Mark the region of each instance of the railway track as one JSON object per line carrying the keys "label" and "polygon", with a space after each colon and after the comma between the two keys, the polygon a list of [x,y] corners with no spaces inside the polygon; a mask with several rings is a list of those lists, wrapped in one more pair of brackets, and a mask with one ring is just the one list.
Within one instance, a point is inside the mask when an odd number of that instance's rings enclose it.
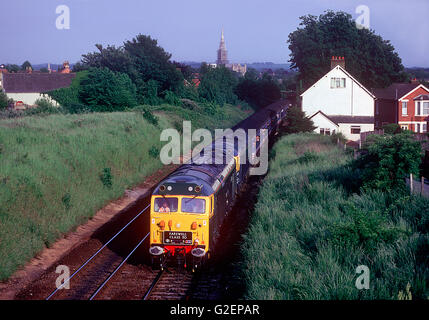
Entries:
{"label": "railway track", "polygon": [[[228,221],[225,225],[225,230],[221,231],[222,237],[228,245],[224,245],[204,268],[193,273],[175,268],[169,268],[161,272],[154,271],[150,266],[147,250],[148,246],[148,230],[144,228],[148,223],[148,215],[143,214],[149,207],[148,200],[144,200],[129,212],[124,213],[124,218],[119,222],[102,230],[93,238],[75,249],[44,273],[41,277],[19,293],[15,299],[96,300],[155,300],[236,299],[242,297],[241,280],[236,278],[236,267],[235,262],[241,237],[247,224],[248,212],[252,202],[256,199],[257,187],[260,183],[256,180],[253,182],[249,181],[248,188],[241,195],[233,214],[228,217]],[[73,273],[56,289],[55,284],[59,274],[55,272],[56,265],[67,265]],[[70,289],[60,289],[68,284],[70,284]],[[248,203],[246,207],[240,206],[240,203]]]}
{"label": "railway track", "polygon": [[[58,293],[63,293],[60,298],[82,298],[87,296],[90,291],[91,284],[85,289],[78,285],[74,285],[73,291],[64,290],[70,288],[70,281],[77,276],[86,268],[91,274],[95,275],[93,281],[83,281],[87,283],[95,284],[108,272],[109,266],[115,268],[110,273],[91,295],[90,294],[89,300],[93,300],[128,260],[132,255],[143,243],[148,237],[150,233],[147,233],[128,254],[121,262],[119,257],[114,254],[105,254],[101,257],[100,253],[137,219],[151,206],[148,205],[136,215],[112,237],[78,268],[54,290],[46,297],[46,301],[52,298]],[[105,267],[101,272],[95,272],[91,262]]]}

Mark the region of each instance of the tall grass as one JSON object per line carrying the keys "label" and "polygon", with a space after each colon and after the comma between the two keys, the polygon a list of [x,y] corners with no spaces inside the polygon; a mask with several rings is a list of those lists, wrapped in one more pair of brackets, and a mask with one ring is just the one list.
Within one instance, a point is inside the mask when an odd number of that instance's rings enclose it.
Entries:
{"label": "tall grass", "polygon": [[[87,220],[99,209],[113,199],[120,197],[125,189],[141,183],[144,178],[162,166],[157,152],[163,146],[159,140],[161,129],[174,126],[173,121],[178,121],[183,118],[181,114],[176,114],[173,120],[174,108],[165,106],[168,113],[155,112],[159,123],[148,120],[144,113],[138,110],[127,112],[105,113],[94,113],[75,115],[64,115],[60,114],[0,120],[0,280],[6,279],[18,268],[46,246],[50,246],[60,235],[66,233]],[[210,116],[201,112],[199,120],[209,126],[230,127],[247,115],[236,108],[230,106],[224,108],[229,115],[215,120]]]}
{"label": "tall grass", "polygon": [[[270,163],[270,170],[261,187],[249,229],[245,236],[243,248],[244,259],[243,272],[247,287],[247,298],[252,299],[397,299],[409,284],[413,299],[427,299],[429,295],[429,273],[428,269],[429,245],[428,227],[429,223],[429,199],[403,194],[388,194],[377,191],[359,194],[356,182],[358,178],[350,167],[351,158],[332,144],[328,138],[319,135],[308,134],[285,136],[274,147],[274,158]],[[370,290],[357,290],[355,283],[358,276],[355,269],[360,265],[367,265],[370,271]]]}

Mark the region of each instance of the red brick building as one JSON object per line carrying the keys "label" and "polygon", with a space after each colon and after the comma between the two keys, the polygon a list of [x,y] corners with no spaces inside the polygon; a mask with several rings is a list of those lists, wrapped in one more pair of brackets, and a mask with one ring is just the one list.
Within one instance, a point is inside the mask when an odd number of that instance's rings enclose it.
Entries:
{"label": "red brick building", "polygon": [[427,125],[429,114],[429,89],[415,81],[411,83],[395,83],[384,89],[376,89],[372,91],[376,97],[374,115],[374,124],[376,129],[381,128],[384,124],[395,123],[400,125],[402,129],[406,129],[415,132],[423,133],[428,131]]}

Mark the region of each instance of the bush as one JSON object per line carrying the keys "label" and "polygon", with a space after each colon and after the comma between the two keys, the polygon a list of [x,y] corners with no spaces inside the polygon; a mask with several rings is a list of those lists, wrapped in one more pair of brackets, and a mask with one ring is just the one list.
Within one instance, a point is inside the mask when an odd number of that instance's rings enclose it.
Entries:
{"label": "bush", "polygon": [[106,68],[91,68],[86,78],[82,80],[78,92],[78,96],[80,101],[94,111],[119,111],[137,105],[136,94],[136,88],[129,77],[125,73],[114,72]]}
{"label": "bush", "polygon": [[401,128],[400,125],[395,123],[390,123],[392,124],[386,124],[382,126],[382,130],[383,129],[385,134],[394,134],[399,133],[401,132]]}
{"label": "bush", "polygon": [[411,173],[418,175],[419,171],[419,166],[421,162],[421,146],[419,142],[414,140],[412,135],[407,133],[392,135],[375,135],[371,137],[370,142],[367,146],[367,152],[362,155],[355,163],[355,167],[361,170],[362,175],[363,187],[384,190],[405,189],[405,177]]}
{"label": "bush", "polygon": [[178,106],[181,106],[181,101],[177,95],[171,91],[169,90],[168,89],[165,93],[164,99],[167,104]]}
{"label": "bush", "polygon": [[13,100],[8,98],[6,94],[3,90],[0,89],[0,110],[3,109],[5,109],[9,107],[9,105],[13,103]]}
{"label": "bush", "polygon": [[100,174],[100,179],[102,183],[105,187],[110,188],[112,187],[112,179],[111,168],[104,168],[102,172],[102,174]]}
{"label": "bush", "polygon": [[312,120],[305,116],[305,114],[299,107],[295,106],[288,109],[285,119],[286,124],[285,128],[285,132],[290,134],[291,133],[308,132],[312,132],[316,128],[314,125]]}
{"label": "bush", "polygon": [[144,109],[142,113],[144,118],[150,123],[154,125],[155,126],[159,126],[159,122],[158,119],[148,108]]}
{"label": "bush", "polygon": [[41,98],[37,100],[36,99],[35,104],[38,106],[35,108],[29,108],[25,110],[25,114],[28,115],[38,114],[43,113],[49,114],[56,113],[60,113],[61,109],[53,104],[49,99],[43,98]]}

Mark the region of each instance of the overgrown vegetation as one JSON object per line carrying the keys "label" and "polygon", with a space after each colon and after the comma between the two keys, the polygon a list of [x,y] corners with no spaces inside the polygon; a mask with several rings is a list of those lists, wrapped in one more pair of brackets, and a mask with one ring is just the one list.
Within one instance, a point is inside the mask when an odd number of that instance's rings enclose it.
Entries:
{"label": "overgrown vegetation", "polygon": [[217,128],[230,127],[250,114],[234,106],[216,107],[216,117],[203,110],[190,110],[174,106],[163,105],[158,107],[139,106],[127,112],[75,114],[51,114],[0,120],[0,280],[6,279],[18,268],[46,246],[50,246],[58,237],[84,222],[109,201],[123,195],[124,190],[138,184],[147,176],[163,166],[159,159],[159,151],[163,145],[159,140],[161,129],[180,126],[183,120],[199,118],[193,127]]}
{"label": "overgrown vegetation", "polygon": [[[397,189],[387,192],[377,189],[361,189],[360,172],[353,169],[353,159],[334,145],[328,137],[310,134],[285,136],[275,144],[269,173],[260,189],[258,201],[243,246],[243,272],[247,287],[247,298],[252,299],[405,299],[427,299],[429,294],[429,200]],[[370,289],[358,290],[355,285],[358,275],[355,269],[361,265],[368,266],[370,273]]]}
{"label": "overgrown vegetation", "polygon": [[391,191],[397,189],[405,189],[406,186],[404,178],[411,173],[418,176],[420,166],[422,158],[422,152],[420,143],[414,140],[412,133],[404,133],[400,134],[373,135],[368,138],[367,143],[366,151],[358,160],[354,166],[360,169],[362,183],[362,187],[368,189],[379,189],[383,191]]}
{"label": "overgrown vegetation", "polygon": [[313,123],[313,121],[307,117],[303,111],[299,107],[295,106],[289,108],[285,118],[285,123],[284,132],[288,134],[294,133],[305,132],[312,132],[316,128]]}

